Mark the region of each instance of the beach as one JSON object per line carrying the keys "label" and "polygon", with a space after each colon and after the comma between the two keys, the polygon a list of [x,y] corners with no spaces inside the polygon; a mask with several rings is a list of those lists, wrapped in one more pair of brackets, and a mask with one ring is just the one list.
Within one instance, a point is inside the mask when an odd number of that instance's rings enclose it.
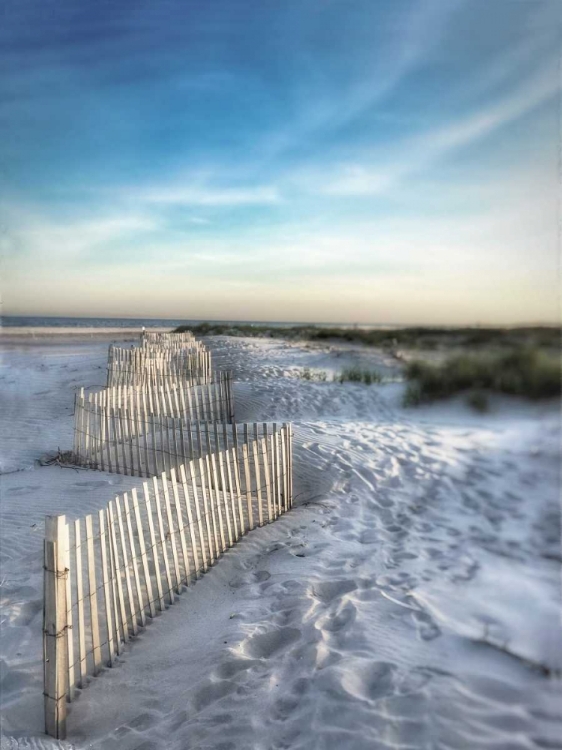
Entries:
{"label": "beach", "polygon": [[[70,520],[95,511],[114,496],[143,484],[140,478],[41,463],[72,447],[74,394],[80,389],[105,386],[107,347],[112,341],[136,343],[139,329],[2,330],[0,384],[1,521],[0,530],[2,748],[196,749],[347,748],[354,750],[454,748],[509,750],[562,747],[560,589],[560,402],[530,404],[514,398],[495,398],[489,414],[472,413],[460,399],[414,409],[403,408],[400,363],[382,350],[351,345],[223,336],[205,339],[219,368],[233,370],[237,422],[292,422],[294,433],[294,509],[274,523],[250,532],[127,647],[118,662],[80,692],[69,708],[68,740],[59,742],[43,735],[42,603],[44,515],[66,514]],[[374,367],[384,375],[382,384],[318,382],[300,377],[305,369],[332,374],[355,364]]]}

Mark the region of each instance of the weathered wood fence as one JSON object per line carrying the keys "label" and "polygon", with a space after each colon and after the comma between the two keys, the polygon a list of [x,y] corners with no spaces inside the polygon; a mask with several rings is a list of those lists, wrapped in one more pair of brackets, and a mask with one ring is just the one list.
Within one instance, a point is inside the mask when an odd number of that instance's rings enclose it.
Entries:
{"label": "weathered wood fence", "polygon": [[148,343],[164,344],[167,346],[183,346],[196,340],[194,334],[190,331],[186,331],[181,333],[159,332],[149,331],[145,330],[141,335],[141,344]]}
{"label": "weathered wood fence", "polygon": [[[180,419],[166,416],[148,415],[143,421],[137,420],[129,431],[127,413],[110,408],[100,410],[95,416],[100,417],[98,425],[99,440],[91,440],[88,447],[85,440],[80,440],[73,459],[73,464],[120,474],[145,477],[154,476],[188,461],[225,448],[237,447],[241,438],[240,431],[243,427],[245,440],[248,425],[238,425],[234,423],[205,422]],[[259,424],[252,427],[255,436],[260,429]],[[268,427],[265,423],[262,428],[266,437]]]}
{"label": "weathered wood fence", "polygon": [[233,424],[234,418],[234,402],[231,373],[221,372],[215,374],[212,383],[193,387],[185,382],[167,382],[162,386],[118,386],[91,393],[86,397],[83,388],[75,398],[74,423],[74,462],[79,465],[107,471],[145,476],[159,473],[158,455],[166,453],[189,461],[194,455],[190,447],[191,424],[196,422]]}
{"label": "weathered wood fence", "polygon": [[210,382],[212,378],[212,370],[211,353],[199,342],[185,344],[179,348],[163,345],[148,345],[127,349],[113,345],[109,347],[107,373],[107,387],[130,385],[138,385],[161,384],[167,381],[185,381],[195,384],[202,384]]}
{"label": "weathered wood fence", "polygon": [[111,501],[97,514],[67,522],[65,516],[47,517],[45,534],[44,679],[46,733],[64,739],[66,732],[67,702],[72,701],[77,687],[83,688],[106,667],[112,666],[128,640],[135,637],[154,617],[176,601],[178,595],[205,572],[247,531],[276,519],[292,507],[292,435],[290,423],[282,426],[244,425],[240,432],[232,425],[232,443],[208,443],[208,452],[145,481],[139,493],[135,488]]}

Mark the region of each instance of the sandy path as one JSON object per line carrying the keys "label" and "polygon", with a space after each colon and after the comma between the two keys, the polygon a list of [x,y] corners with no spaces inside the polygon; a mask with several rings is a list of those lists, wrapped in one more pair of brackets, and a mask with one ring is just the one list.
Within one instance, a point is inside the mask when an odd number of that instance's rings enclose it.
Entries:
{"label": "sandy path", "polygon": [[[476,418],[455,407],[406,412],[397,405],[400,386],[363,386],[305,382],[290,376],[300,367],[338,368],[360,357],[392,372],[393,364],[373,353],[307,348],[270,340],[212,339],[217,359],[235,368],[238,420],[292,420],[295,428],[295,510],[275,524],[251,533],[163,617],[159,617],[127,652],[119,665],[94,681],[71,707],[71,738],[77,746],[145,750],[152,748],[473,748],[557,748],[562,734],[559,684],[546,673],[560,667],[559,594],[559,422],[555,412],[525,409]],[[48,511],[82,515],[132,479],[91,472],[73,472],[52,467],[11,474],[2,478],[2,588],[6,621],[2,636],[4,733],[28,738],[40,731],[40,568],[41,516]],[[74,379],[88,385],[103,357],[104,346],[90,345],[72,360],[71,350],[51,356],[46,370],[38,370],[37,349],[9,362],[8,377],[28,371],[34,389],[47,389],[40,374],[48,371],[49,393],[39,419],[21,422],[17,414],[32,414],[38,394],[24,398],[2,445],[12,463],[33,467],[33,458],[70,434],[70,418],[60,409],[71,404]],[[50,741],[34,738],[31,746],[50,746]]]}

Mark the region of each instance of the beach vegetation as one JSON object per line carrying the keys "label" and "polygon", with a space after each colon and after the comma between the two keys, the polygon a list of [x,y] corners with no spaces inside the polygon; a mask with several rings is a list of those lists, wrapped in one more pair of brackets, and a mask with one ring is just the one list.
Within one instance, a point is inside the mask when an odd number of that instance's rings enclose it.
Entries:
{"label": "beach vegetation", "polygon": [[379,372],[372,370],[365,369],[355,366],[353,367],[345,368],[333,378],[340,383],[349,382],[362,383],[366,385],[369,385],[382,382],[382,377]]}
{"label": "beach vegetation", "polygon": [[312,341],[341,341],[383,348],[394,354],[405,349],[412,349],[432,351],[449,350],[453,348],[479,350],[492,348],[507,351],[520,348],[559,350],[561,339],[561,328],[556,326],[535,326],[503,328],[465,327],[461,328],[437,327],[375,328],[312,326],[306,325],[288,326],[242,323],[218,323],[208,322],[195,325],[181,325],[174,332],[192,331],[197,336],[226,335],[244,337],[265,337]]}
{"label": "beach vegetation", "polygon": [[536,349],[519,348],[508,352],[490,353],[471,353],[454,355],[437,364],[419,360],[410,361],[405,368],[405,377],[410,382],[404,397],[404,404],[410,406],[449,397],[461,392],[470,391],[474,392],[470,397],[473,408],[486,409],[484,391],[537,399],[561,396],[561,371],[560,358]]}

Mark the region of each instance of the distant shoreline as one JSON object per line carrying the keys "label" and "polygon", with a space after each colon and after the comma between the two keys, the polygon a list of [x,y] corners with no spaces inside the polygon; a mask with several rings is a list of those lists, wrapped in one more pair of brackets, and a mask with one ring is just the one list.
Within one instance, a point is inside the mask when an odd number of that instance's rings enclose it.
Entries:
{"label": "distant shoreline", "polygon": [[242,328],[309,329],[313,328],[324,329],[328,328],[343,330],[378,330],[385,331],[410,329],[423,330],[465,330],[470,329],[497,330],[559,328],[559,323],[517,323],[506,325],[478,324],[454,325],[429,325],[386,323],[356,323],[289,321],[264,321],[196,319],[86,317],[44,316],[22,316],[2,315],[0,319],[0,336],[3,329],[49,328],[54,329],[87,329],[138,330],[144,328],[170,330],[180,326],[190,326],[195,327],[208,326],[212,327],[223,326]]}

